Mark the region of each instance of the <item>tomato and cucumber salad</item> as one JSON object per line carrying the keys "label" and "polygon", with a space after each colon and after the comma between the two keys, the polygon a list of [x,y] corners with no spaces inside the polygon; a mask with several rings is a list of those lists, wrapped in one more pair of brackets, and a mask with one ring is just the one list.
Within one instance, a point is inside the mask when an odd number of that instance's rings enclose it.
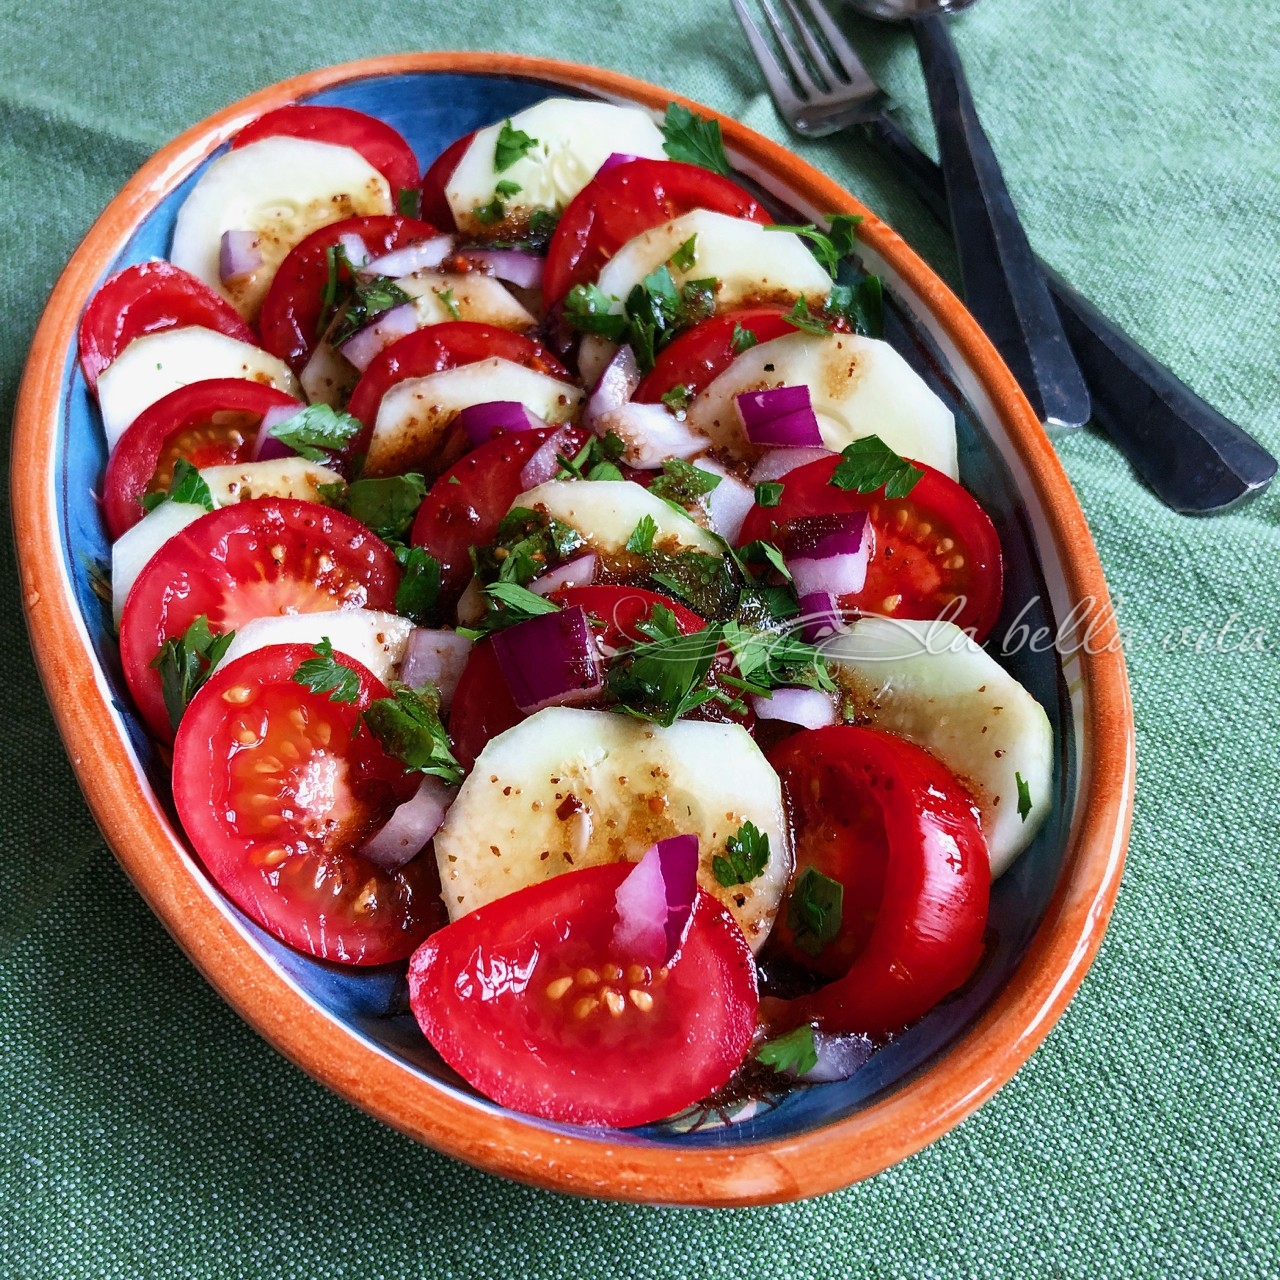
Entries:
{"label": "tomato and cucumber salad", "polygon": [[[419,218],[391,212],[332,218],[281,257],[251,328],[208,281],[158,262],[127,269],[106,283],[85,314],[80,349],[89,386],[139,339],[164,329],[207,328],[278,358],[316,398],[250,377],[187,376],[147,397],[108,457],[103,515],[117,546],[124,681],[149,732],[172,748],[174,805],[210,879],[257,925],[297,950],[338,965],[406,965],[413,1016],[444,1062],[496,1103],[565,1123],[643,1125],[753,1090],[773,1098],[822,1077],[824,1048],[855,1036],[885,1042],[965,987],[982,964],[992,878],[1030,841],[1048,803],[1047,719],[980,645],[1001,613],[1001,550],[993,523],[956,478],[951,415],[822,274],[852,230],[773,228],[764,206],[730,179],[692,163],[678,110],[659,128],[645,114],[609,106],[633,154],[599,155],[599,120],[555,99],[456,141],[426,170]],[[358,153],[395,191],[418,190],[418,162],[407,142],[382,122],[343,109],[296,106],[267,114],[233,140],[236,152],[290,137]],[[457,274],[480,271],[521,295],[514,326],[455,318]],[[953,624],[962,643],[949,655],[909,647],[867,664],[867,627]],[[304,372],[397,311],[396,328],[320,396]],[[370,446],[417,415],[438,433],[412,464],[375,468]],[[222,245],[222,272],[254,259],[246,227],[231,227]],[[432,289],[448,316],[430,323],[406,306],[415,287]],[[324,463],[311,501],[292,496],[299,467]],[[751,260],[723,262],[713,237],[753,246]],[[265,164],[254,200],[287,201]],[[210,469],[244,469],[246,498]],[[698,278],[700,254],[734,279]],[[556,226],[513,243],[511,227]],[[601,371],[583,378],[589,336]],[[623,282],[625,299],[602,293],[603,278]]]}

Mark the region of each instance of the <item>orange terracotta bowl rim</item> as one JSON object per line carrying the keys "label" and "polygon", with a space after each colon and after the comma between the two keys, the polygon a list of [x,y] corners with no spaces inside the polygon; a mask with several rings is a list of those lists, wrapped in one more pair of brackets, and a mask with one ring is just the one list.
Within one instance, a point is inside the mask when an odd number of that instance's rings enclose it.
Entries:
{"label": "orange terracotta bowl rim", "polygon": [[[345,1098],[420,1142],[486,1170],[548,1189],[632,1201],[717,1206],[773,1203],[821,1194],[862,1180],[911,1155],[957,1124],[1010,1079],[1047,1033],[1076,990],[1101,940],[1118,888],[1128,834],[1134,786],[1133,722],[1127,682],[1103,573],[1081,510],[1055,452],[1009,372],[961,303],[897,235],[840,187],[783,148],[724,116],[636,79],[561,61],[503,54],[441,52],[387,56],[331,67],[281,82],[219,112],[170,143],[145,164],[99,218],[64,270],[38,327],[20,392],[13,444],[12,495],[24,604],[40,673],[81,786],[110,847],[150,906],[204,976],[259,1033],[297,1065]],[[280,976],[203,886],[191,855],[176,839],[158,802],[141,787],[139,770],[116,721],[60,557],[52,457],[61,415],[60,385],[83,302],[157,197],[173,189],[211,151],[262,112],[349,80],[416,72],[518,76],[663,109],[673,98],[719,120],[732,161],[747,174],[782,173],[811,210],[863,214],[859,237],[923,302],[993,404],[1017,465],[1046,518],[1036,538],[1053,542],[1071,600],[1092,602],[1090,644],[1078,653],[1077,712],[1087,749],[1080,754],[1076,810],[1055,895],[1011,980],[955,1043],[905,1083],[843,1120],[783,1139],[717,1148],[631,1144],[622,1135],[566,1134],[485,1104],[468,1106],[335,1021]]]}

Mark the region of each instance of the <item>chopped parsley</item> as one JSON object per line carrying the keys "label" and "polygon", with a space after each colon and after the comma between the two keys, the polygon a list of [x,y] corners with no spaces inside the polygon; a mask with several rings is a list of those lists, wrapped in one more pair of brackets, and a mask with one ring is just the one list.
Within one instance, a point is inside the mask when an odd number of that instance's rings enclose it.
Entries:
{"label": "chopped parsley", "polygon": [[842,317],[858,334],[878,339],[883,335],[884,318],[883,283],[879,276],[867,275],[855,286],[833,283],[826,305],[826,312],[830,315]]}
{"label": "chopped parsley", "polygon": [[495,194],[494,199],[483,205],[473,206],[472,213],[476,220],[484,226],[489,226],[502,222],[506,216],[506,208],[501,198]]}
{"label": "chopped parsley", "polygon": [[723,477],[697,467],[683,459],[671,458],[663,462],[663,474],[652,481],[648,492],[669,502],[679,505],[688,505],[714,490]]}
{"label": "chopped parsley", "polygon": [[793,636],[775,631],[760,631],[745,626],[736,619],[724,624],[724,640],[733,653],[739,679],[767,692],[779,687],[800,686],[833,692],[836,688],[822,655],[815,647]]}
{"label": "chopped parsley", "polygon": [[731,343],[733,354],[739,355],[758,344],[759,340],[755,332],[735,322]]}
{"label": "chopped parsley", "polygon": [[670,265],[676,270],[687,273],[695,264],[697,260],[697,233],[681,244],[671,256]]}
{"label": "chopped parsley", "polygon": [[657,531],[656,523],[651,515],[646,514],[640,519],[625,545],[625,551],[647,557],[652,554],[654,541]]}
{"label": "chopped parsley", "polygon": [[842,459],[833,472],[828,484],[844,490],[868,493],[883,489],[886,498],[897,499],[907,497],[924,474],[923,470],[915,466],[897,454],[876,435],[869,435],[853,441],[842,450]]}
{"label": "chopped parsley", "polygon": [[484,636],[539,615],[559,611],[558,605],[518,584],[498,581],[485,588],[488,610],[475,627],[458,627],[458,634],[474,641]]}
{"label": "chopped parsley", "polygon": [[164,703],[172,728],[176,731],[186,707],[225,653],[234,638],[234,631],[218,634],[210,630],[206,614],[200,614],[181,635],[167,639],[149,665],[159,673]]}
{"label": "chopped parsley", "polygon": [[661,402],[674,413],[682,413],[687,407],[692,395],[688,386],[682,383],[674,386],[661,396]]}
{"label": "chopped parsley", "polygon": [[832,332],[824,318],[820,315],[814,315],[810,310],[805,297],[802,293],[785,319],[798,329],[811,334],[821,336],[828,336]]}
{"label": "chopped parsley", "polygon": [[818,956],[839,934],[842,921],[843,887],[840,882],[830,878],[810,866],[800,876],[796,882],[788,904],[787,925],[792,930],[796,945],[811,956]]}
{"label": "chopped parsley", "polygon": [[348,259],[344,245],[338,244],[327,247],[326,254],[328,272],[320,318],[317,327],[317,337],[327,335],[331,344],[338,345],[382,313],[412,299],[391,278],[379,275],[366,278],[359,275],[357,267]]}
{"label": "chopped parsley", "polygon": [[723,617],[733,613],[737,605],[740,591],[729,564],[723,557],[691,548],[684,548],[674,553],[655,548],[647,560],[647,576],[662,589],[687,603],[704,618]]}
{"label": "chopped parsley", "polygon": [[362,716],[363,722],[387,752],[403,762],[407,769],[440,778],[451,786],[462,782],[464,772],[452,753],[448,737],[440,717],[440,694],[430,683],[414,689],[395,680],[390,683],[391,697],[373,701]]}
{"label": "chopped parsley", "polygon": [[427,491],[424,475],[410,472],[400,475],[356,480],[349,485],[329,484],[319,486],[321,496],[326,502],[347,512],[385,541],[394,542],[402,541],[409,529]]}
{"label": "chopped parsley", "polygon": [[687,108],[673,102],[668,105],[663,124],[664,150],[671,159],[693,164],[726,177],[730,176],[730,168],[724,148],[719,123],[699,116]]}
{"label": "chopped parsley", "polygon": [[838,272],[841,260],[851,253],[856,242],[856,228],[862,220],[861,215],[828,214],[829,231],[825,233],[818,230],[813,223],[799,225],[767,224],[767,230],[793,233],[809,240],[813,253],[834,279]]}
{"label": "chopped parsley", "polygon": [[804,1024],[781,1036],[766,1042],[754,1053],[756,1060],[780,1073],[798,1077],[803,1076],[817,1065],[818,1059],[814,1030],[811,1025]]}
{"label": "chopped parsley", "polygon": [[455,300],[453,288],[446,288],[435,292],[435,295],[453,320],[457,320],[461,318],[459,309]]}
{"label": "chopped parsley", "polygon": [[328,693],[332,702],[350,703],[356,701],[360,693],[360,676],[355,670],[338,662],[335,658],[330,638],[326,636],[311,650],[315,656],[302,662],[293,676],[293,681],[307,688],[314,694]]}
{"label": "chopped parsley", "polygon": [[726,855],[715,855],[712,862],[712,871],[719,883],[726,887],[747,883],[759,876],[767,864],[770,852],[768,835],[762,832],[748,819],[742,824],[737,833],[726,840]]}
{"label": "chopped parsley", "polygon": [[400,188],[397,193],[397,211],[402,216],[417,219],[421,212],[421,193],[419,189],[411,187],[409,188]]}
{"label": "chopped parsley", "polygon": [[482,583],[505,582],[525,586],[539,573],[567,559],[584,545],[581,534],[575,529],[544,512],[518,507],[509,511],[498,527],[495,541],[487,547],[472,550],[474,568]]}
{"label": "chopped parsley", "polygon": [[592,436],[573,459],[557,454],[557,461],[561,470],[570,478],[592,481],[616,481],[624,478],[617,464],[625,452],[625,442],[615,432],[609,431],[602,437]]}
{"label": "chopped parsley", "polygon": [[[558,223],[557,215],[547,210],[537,209],[529,215],[524,236],[519,238],[495,240],[486,243],[486,248],[506,248],[544,254]],[[505,216],[505,208],[501,215]]]}
{"label": "chopped parsley", "polygon": [[417,625],[429,625],[437,620],[436,613],[442,581],[442,567],[440,562],[422,546],[403,546],[396,549],[395,556],[402,571],[401,581],[396,591],[395,609],[398,614],[407,617]]}
{"label": "chopped parsley", "polygon": [[363,425],[350,414],[339,412],[322,402],[306,407],[271,429],[272,435],[308,461],[320,463],[328,461],[334,454],[341,453],[363,430]]}
{"label": "chopped parsley", "polygon": [[494,164],[495,169],[499,174],[510,168],[526,155],[539,141],[521,130],[514,129],[510,119],[506,119],[496,139]]}
{"label": "chopped parsley", "polygon": [[1018,800],[1017,811],[1024,824],[1033,807],[1031,799],[1029,786],[1020,773],[1016,771],[1015,776],[1018,794]]}
{"label": "chopped parsley", "polygon": [[754,491],[756,504],[764,508],[776,508],[780,503],[784,490],[783,482],[772,481],[774,482],[761,482],[756,485]]}
{"label": "chopped parsley", "polygon": [[510,180],[504,179],[496,183],[495,194],[501,197],[509,197],[517,194],[521,192],[522,188],[520,184]]}
{"label": "chopped parsley", "polygon": [[166,491],[143,494],[139,500],[145,512],[149,513],[165,502],[183,503],[200,506],[207,512],[214,511],[214,504],[210,488],[195,466],[185,459],[179,458],[175,463],[172,478]]}

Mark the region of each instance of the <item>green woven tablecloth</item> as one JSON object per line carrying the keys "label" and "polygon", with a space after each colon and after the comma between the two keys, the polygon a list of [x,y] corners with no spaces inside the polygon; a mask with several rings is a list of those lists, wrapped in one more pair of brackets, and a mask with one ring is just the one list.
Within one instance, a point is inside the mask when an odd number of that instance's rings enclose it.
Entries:
{"label": "green woven tablecloth", "polygon": [[[415,1146],[312,1083],[248,1030],[204,983],[134,893],[99,839],[59,744],[28,653],[10,539],[4,538],[0,651],[0,1273],[7,1276],[574,1277],[1235,1277],[1280,1275],[1280,767],[1280,521],[1274,495],[1233,514],[1195,521],[1162,510],[1103,437],[1087,429],[1058,445],[1095,535],[1126,631],[1138,729],[1139,789],[1129,860],[1111,928],[1079,995],[1023,1072],[975,1116],[928,1150],[866,1184],[804,1205],[708,1214],[580,1202],[509,1185]],[[1037,251],[1211,400],[1280,452],[1280,16],[1244,0],[1136,1],[988,0],[954,24],[982,112]],[[31,331],[57,273],[99,210],[157,146],[219,106],[286,75],[360,56],[417,48],[499,48],[594,62],[659,82],[783,138],[724,0],[599,1],[589,4],[299,0],[287,5],[163,0],[4,0],[0,8],[0,193],[5,211],[0,271],[0,423],[7,424]],[[955,273],[945,238],[890,172],[852,139],[809,145],[804,152],[888,219],[951,279]],[[933,141],[909,36],[849,18],[847,25],[917,139]],[[1264,628],[1266,652],[1240,648],[1248,628]]]}

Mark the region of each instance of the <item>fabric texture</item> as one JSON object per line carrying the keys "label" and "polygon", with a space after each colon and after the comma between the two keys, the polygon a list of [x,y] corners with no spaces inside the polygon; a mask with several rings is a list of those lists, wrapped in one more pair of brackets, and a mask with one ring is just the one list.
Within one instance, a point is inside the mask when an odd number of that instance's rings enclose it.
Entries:
{"label": "fabric texture", "polygon": [[[12,543],[3,540],[0,698],[5,787],[0,826],[0,1274],[17,1277],[954,1277],[1259,1277],[1280,1275],[1280,773],[1276,719],[1280,682],[1280,512],[1274,492],[1231,514],[1191,520],[1162,509],[1103,436],[1088,428],[1057,443],[1092,526],[1128,638],[1139,752],[1138,797],[1128,863],[1110,931],[1078,996],[1026,1068],[976,1115],[924,1152],[865,1184],[801,1205],[702,1214],[583,1202],[506,1184],[415,1145],[323,1090],[261,1042],[206,985],[135,894],[98,837],[55,733],[24,637]],[[1280,15],[1240,0],[1109,4],[989,0],[953,21],[980,108],[1037,251],[1209,399],[1280,452],[1280,92]],[[0,422],[8,423],[29,337],[57,273],[98,212],[153,150],[209,112],[267,83],[328,63],[404,49],[498,48],[601,63],[702,100],[775,138],[786,139],[725,0],[599,0],[589,7],[445,0],[433,5],[299,0],[290,5],[3,0],[0,191],[7,214],[0,257]],[[953,280],[948,240],[893,174],[855,138],[841,137],[799,149],[885,217]],[[924,90],[907,32],[841,16],[913,136],[933,146]]]}

